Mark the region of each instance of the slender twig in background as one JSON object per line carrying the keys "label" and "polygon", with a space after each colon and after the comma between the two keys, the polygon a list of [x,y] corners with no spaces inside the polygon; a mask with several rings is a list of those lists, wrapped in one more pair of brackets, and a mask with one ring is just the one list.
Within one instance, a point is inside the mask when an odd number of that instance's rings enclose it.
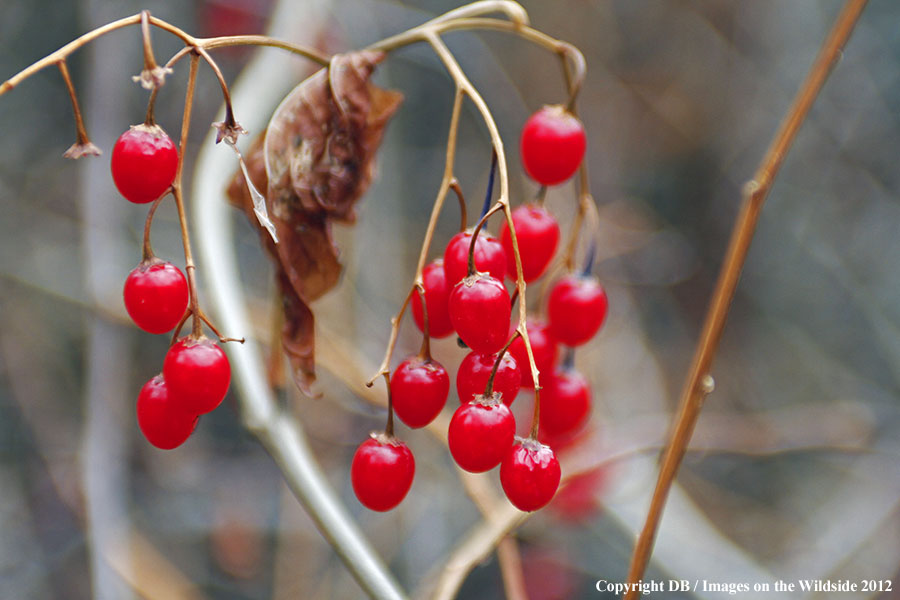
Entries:
{"label": "slender twig in background", "polygon": [[[866,4],[866,0],[848,0],[823,44],[820,52],[780,126],[754,177],[744,188],[744,197],[707,314],[690,370],[683,388],[678,413],[669,443],[663,453],[659,476],[645,523],[634,549],[627,581],[632,584],[641,579],[648,563],[669,490],[680,466],[705,399],[714,386],[710,371],[761,210],[779,169],[814,101],[830,73]],[[634,600],[639,592],[633,587],[625,595],[626,600]]]}

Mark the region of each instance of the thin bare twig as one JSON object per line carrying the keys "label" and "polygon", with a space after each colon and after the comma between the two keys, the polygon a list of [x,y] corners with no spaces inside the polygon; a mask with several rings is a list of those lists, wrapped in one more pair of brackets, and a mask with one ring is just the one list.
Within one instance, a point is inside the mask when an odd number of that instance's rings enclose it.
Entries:
{"label": "thin bare twig", "polygon": [[[645,522],[633,553],[627,581],[634,584],[642,577],[648,563],[668,494],[683,458],[705,399],[714,387],[710,371],[761,210],[776,175],[814,101],[839,57],[865,5],[867,0],[848,0],[823,44],[819,54],[780,126],[753,179],[745,185],[743,201],[712,298],[692,364],[683,388],[678,413],[670,439],[663,454],[660,472]],[[634,600],[639,592],[633,587],[625,596],[625,600]]]}

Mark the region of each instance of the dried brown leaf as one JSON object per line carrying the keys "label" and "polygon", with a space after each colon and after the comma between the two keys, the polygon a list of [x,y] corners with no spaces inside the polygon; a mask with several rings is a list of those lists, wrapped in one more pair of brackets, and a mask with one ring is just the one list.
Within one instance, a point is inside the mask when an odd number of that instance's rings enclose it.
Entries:
{"label": "dried brown leaf", "polygon": [[[283,100],[270,121],[263,141],[256,139],[244,159],[250,176],[258,189],[265,189],[268,213],[277,233],[279,244],[274,244],[268,234],[263,235],[263,243],[278,264],[278,279],[285,303],[285,323],[282,332],[282,342],[291,362],[296,383],[306,392],[315,379],[314,360],[314,317],[309,304],[337,285],[342,268],[331,232],[331,222],[353,223],[355,219],[355,205],[370,185],[374,171],[374,159],[388,121],[403,100],[400,93],[379,88],[369,81],[376,64],[382,60],[384,54],[364,51],[334,56],[330,65],[303,81]],[[250,193],[239,171],[228,189],[229,198],[257,225]]]}

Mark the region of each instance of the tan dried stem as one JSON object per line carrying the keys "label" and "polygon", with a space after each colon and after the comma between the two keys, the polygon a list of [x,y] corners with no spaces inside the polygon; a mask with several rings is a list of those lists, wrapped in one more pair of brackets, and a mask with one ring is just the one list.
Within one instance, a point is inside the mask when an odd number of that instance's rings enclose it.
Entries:
{"label": "tan dried stem", "polygon": [[398,336],[400,323],[412,295],[418,287],[423,284],[422,274],[442,207],[448,192],[456,181],[453,175],[459,120],[461,112],[463,93],[458,86],[454,97],[445,156],[445,165],[442,179],[426,230],[418,260],[413,284],[398,312],[391,320],[391,332],[383,360],[376,373],[366,383],[367,387],[371,387],[379,376],[388,376],[391,360]]}
{"label": "tan dried stem", "polygon": [[440,34],[448,32],[464,30],[490,30],[511,33],[560,56],[562,60],[564,74],[571,103],[582,86],[586,71],[586,64],[583,55],[577,47],[548,35],[527,25],[527,18],[522,22],[511,22],[493,18],[485,18],[469,15],[449,19],[439,18],[407,31],[380,41],[370,46],[369,49],[387,51],[422,41],[426,33]]}
{"label": "tan dried stem", "polygon": [[496,359],[493,365],[486,384],[485,390],[483,395],[488,398],[493,394],[493,383],[500,364],[507,351],[510,346],[520,335],[517,330],[510,338],[498,354]]}
{"label": "tan dried stem", "polygon": [[330,62],[330,57],[312,48],[261,35],[237,35],[211,38],[200,38],[196,40],[197,46],[210,50],[227,47],[240,46],[261,46],[278,48],[306,58],[323,66],[328,66]]}
{"label": "tan dried stem", "polygon": [[529,25],[529,18],[524,8],[516,2],[509,0],[481,0],[463,6],[443,14],[425,23],[423,27],[433,26],[437,24],[455,20],[477,17],[482,15],[499,12],[504,14],[509,18],[512,25],[517,26]]}
{"label": "tan dried stem", "polygon": [[152,49],[152,42],[149,22],[150,14],[149,10],[142,10],[140,14],[143,49],[144,69],[150,72],[158,66]]}
{"label": "tan dried stem", "polygon": [[189,304],[189,309],[192,319],[192,337],[200,337],[202,333],[202,322],[200,313],[194,261],[191,246],[185,209],[182,194],[182,180],[184,159],[189,131],[193,101],[196,84],[196,78],[199,62],[199,55],[192,52],[186,93],[179,146],[178,164],[172,190],[176,204],[184,250],[186,271],[190,295]]}
{"label": "tan dried stem", "polygon": [[[165,84],[165,77],[173,71],[168,67],[159,67],[156,62],[152,47],[150,23],[150,12],[144,9],[140,14],[140,20],[143,49],[144,66],[140,74],[132,78],[135,82],[139,82],[144,88],[155,92],[160,87]],[[147,124],[152,124],[152,109],[155,99],[155,93],[151,98],[150,104],[148,110],[150,122]]]}
{"label": "tan dried stem", "polygon": [[165,195],[163,195],[156,199],[149,208],[145,223],[143,234],[142,251],[142,262],[147,262],[152,260],[155,256],[152,247],[150,237],[152,222],[154,215]]}
{"label": "tan dried stem", "polygon": [[449,185],[456,195],[459,203],[460,211],[460,226],[459,231],[461,232],[465,230],[467,226],[467,208],[465,198],[457,179],[453,177]]}
{"label": "tan dried stem", "polygon": [[147,109],[145,114],[145,118],[144,125],[151,126],[155,125],[155,102],[158,95],[159,87],[155,87],[151,90],[148,102]]}
{"label": "tan dried stem", "polygon": [[[580,186],[579,203],[571,226],[562,264],[568,272],[576,270],[576,256],[583,229],[587,228],[591,236],[595,236],[599,227],[599,212],[585,180]],[[584,179],[586,180],[586,168],[582,167],[580,173],[584,173]]]}
{"label": "tan dried stem", "polygon": [[481,230],[491,216],[497,212],[503,210],[503,204],[497,203],[490,208],[481,218],[473,229],[467,253],[467,276],[471,276],[476,273],[474,258],[476,243]]}
{"label": "tan dried stem", "polygon": [[497,204],[501,206],[507,221],[516,268],[516,287],[520,298],[519,307],[519,322],[517,328],[524,342],[535,387],[535,404],[539,406],[539,371],[536,366],[530,342],[525,325],[527,312],[525,297],[525,284],[517,238],[509,202],[509,183],[507,163],[503,143],[492,114],[478,91],[471,83],[450,51],[434,30],[424,29],[421,35],[432,47],[445,66],[458,88],[469,97],[478,110],[488,130],[494,152],[496,153],[500,184],[500,194]]}
{"label": "tan dried stem", "polygon": [[101,151],[91,142],[87,134],[73,82],[65,60],[61,59],[57,63],[58,68],[66,86],[72,104],[74,117],[76,124],[76,143],[71,146],[63,155],[67,158],[77,159],[85,155],[100,155]]}
{"label": "tan dried stem", "polygon": [[[211,38],[196,38],[179,28],[163,20],[150,16],[148,12],[144,12],[112,22],[88,32],[43,58],[11,77],[0,85],[0,95],[10,91],[23,81],[45,68],[63,61],[71,54],[91,42],[113,31],[145,22],[178,37],[189,48],[205,51],[224,47],[246,45],[276,47],[325,65],[329,64],[329,58],[316,50],[303,46],[260,35],[226,36]],[[145,53],[144,58],[145,70],[150,62],[158,69],[166,70],[178,60],[171,61],[164,67],[157,67],[150,44],[149,31],[143,35]],[[207,53],[204,57],[213,69],[218,69]]]}
{"label": "tan dried stem", "polygon": [[[744,187],[743,199],[690,369],[682,391],[677,418],[662,457],[660,471],[645,523],[634,550],[628,575],[628,582],[633,583],[641,579],[648,563],[668,494],[688,446],[706,396],[711,390],[711,368],[762,207],[778,172],[800,128],[845,45],[866,4],[866,0],[848,0],[837,18],[805,80],[799,90],[753,178]],[[625,596],[625,600],[635,600],[638,591],[631,590]]]}
{"label": "tan dried stem", "polygon": [[417,283],[415,286],[415,290],[421,304],[423,317],[423,340],[418,357],[422,360],[432,360],[430,342],[430,327],[428,310],[425,293],[424,285]]}

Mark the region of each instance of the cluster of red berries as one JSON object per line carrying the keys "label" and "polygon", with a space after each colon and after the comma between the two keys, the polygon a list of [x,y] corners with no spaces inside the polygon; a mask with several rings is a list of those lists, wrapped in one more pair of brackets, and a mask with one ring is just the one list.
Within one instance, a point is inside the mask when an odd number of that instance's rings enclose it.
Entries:
{"label": "cluster of red berries", "polygon": [[[539,422],[542,440],[516,437],[516,422],[510,407],[521,387],[535,388],[524,342],[511,325],[511,298],[503,282],[517,277],[511,232],[504,221],[498,239],[483,231],[462,230],[449,241],[442,258],[432,261],[423,270],[424,304],[414,295],[411,308],[414,321],[422,332],[438,339],[455,333],[470,350],[457,369],[456,384],[460,405],[451,418],[448,433],[449,450],[456,463],[467,472],[484,472],[500,465],[500,481],[505,494],[516,507],[527,512],[539,509],[551,500],[560,482],[560,466],[553,449],[541,441],[564,439],[578,431],[588,419],[591,401],[588,381],[569,366],[557,365],[558,345],[579,346],[594,337],[607,313],[607,296],[598,281],[587,274],[565,276],[552,287],[547,308],[548,321],[529,319],[526,328],[543,387]],[[521,152],[526,172],[542,186],[559,184],[570,178],[580,166],[586,147],[583,126],[577,118],[561,106],[544,107],[527,120],[521,138]],[[372,510],[385,511],[399,505],[411,487],[415,469],[414,457],[406,444],[389,434],[374,434],[356,450],[351,469],[352,486],[360,502]],[[389,385],[393,413],[411,429],[426,426],[443,410],[449,394],[450,380],[447,370],[426,351],[403,361],[392,374]],[[554,257],[561,233],[556,218],[538,202],[517,207],[511,214],[525,283],[541,278]]]}
{"label": "cluster of red berries", "polygon": [[[160,449],[172,449],[184,443],[194,430],[199,416],[215,409],[225,397],[230,381],[230,367],[226,356],[219,346],[204,336],[190,335],[179,339],[170,347],[164,360],[162,372],[146,383],[139,393],[136,408],[139,427],[148,441]],[[178,153],[172,141],[162,128],[154,124],[135,125],[119,137],[112,152],[111,167],[112,177],[120,193],[129,201],[139,204],[153,202],[168,192],[173,184],[178,166]],[[180,324],[187,314],[190,293],[188,283],[182,271],[171,263],[157,258],[145,245],[145,256],[139,265],[131,271],[125,282],[123,294],[126,310],[136,325],[145,331],[156,334],[167,333]]]}

